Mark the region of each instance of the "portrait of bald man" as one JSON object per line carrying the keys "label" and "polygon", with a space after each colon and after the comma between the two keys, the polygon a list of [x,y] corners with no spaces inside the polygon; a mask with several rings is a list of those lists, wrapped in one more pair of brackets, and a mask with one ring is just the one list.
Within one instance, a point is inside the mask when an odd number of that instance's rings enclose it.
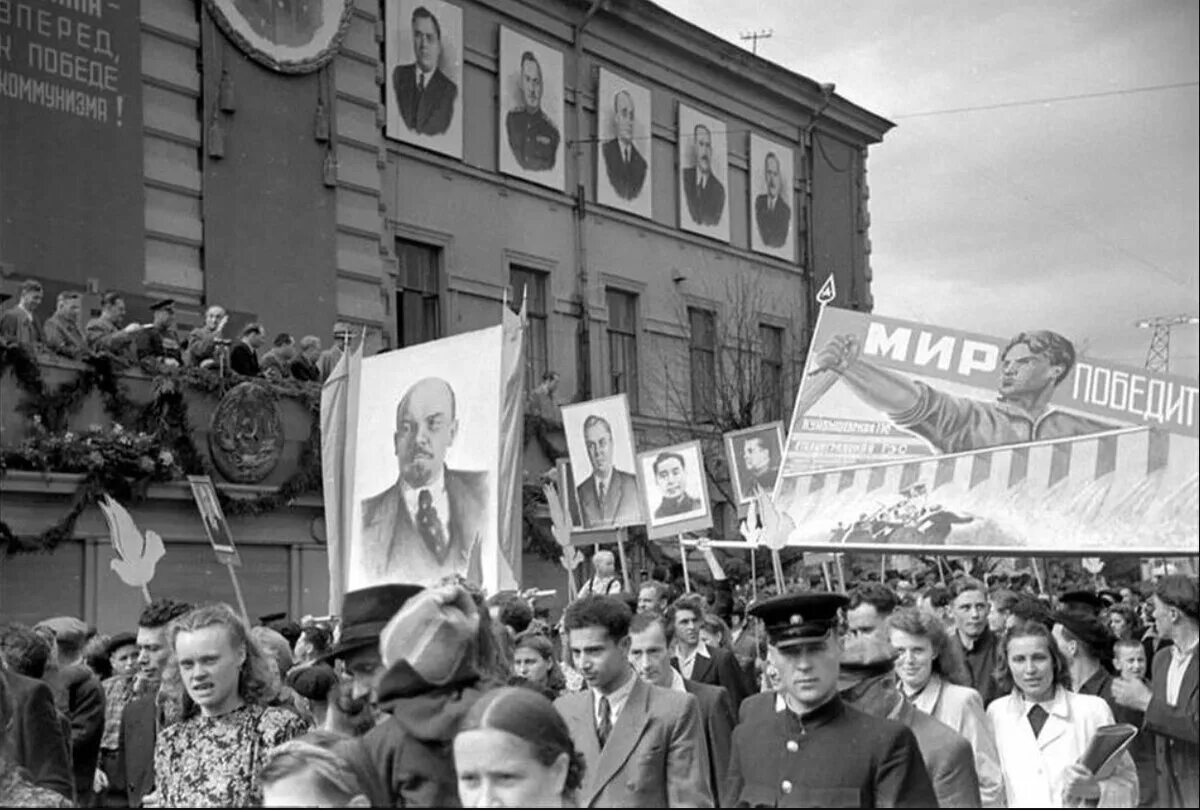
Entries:
{"label": "portrait of bald man", "polygon": [[405,582],[427,582],[455,572],[476,579],[480,574],[480,549],[488,524],[488,472],[449,469],[444,460],[458,433],[456,398],[452,386],[441,378],[427,377],[410,386],[397,405],[393,445],[399,468],[398,480],[384,491],[361,501],[360,570],[373,581],[402,576]]}
{"label": "portrait of bald man", "polygon": [[634,99],[630,92],[622,88],[613,96],[613,123],[614,137],[603,144],[602,151],[607,177],[614,192],[623,200],[635,200],[641,193],[647,173],[647,162],[637,148],[634,133],[636,114]]}

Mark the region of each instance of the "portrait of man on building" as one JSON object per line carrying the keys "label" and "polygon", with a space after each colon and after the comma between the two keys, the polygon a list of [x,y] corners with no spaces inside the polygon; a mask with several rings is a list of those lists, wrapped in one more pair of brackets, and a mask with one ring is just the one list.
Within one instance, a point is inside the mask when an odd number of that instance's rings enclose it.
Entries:
{"label": "portrait of man on building", "polygon": [[562,54],[512,30],[501,27],[501,102],[499,106],[504,134],[500,152],[500,167],[502,171],[557,189],[563,189],[564,173],[561,157],[563,109]]}
{"label": "portrait of man on building", "polygon": [[791,148],[772,142],[752,133],[750,139],[750,179],[754,221],[751,243],[754,250],[789,260],[794,259],[793,218],[791,183],[793,176],[793,154]]}
{"label": "portrait of man on building", "polygon": [[[451,468],[446,459],[460,432],[460,403],[453,386],[444,378],[429,376],[408,385],[395,407],[391,448],[398,465],[398,477],[388,488],[361,501],[361,532],[350,560],[366,581],[377,582],[401,574],[408,581],[426,583],[452,573],[478,577],[484,536],[495,528],[489,521],[489,472]],[[364,452],[375,445],[369,440],[360,444]]]}
{"label": "portrait of man on building", "polygon": [[650,217],[650,155],[651,151],[650,118],[650,94],[648,89],[634,84],[602,68],[598,96],[602,103],[598,107],[598,130],[601,134],[600,155],[601,169],[598,173],[597,196],[598,202]]}
{"label": "portrait of man on building", "polygon": [[579,483],[573,489],[572,510],[576,528],[583,530],[610,529],[640,524],[643,520],[634,465],[633,434],[625,395],[619,395],[563,407],[564,429],[567,435],[572,470]]}
{"label": "portrait of man on building", "polygon": [[[460,91],[462,10],[439,0],[401,0],[388,5],[390,24],[386,49],[389,69],[390,85],[387,95],[388,112],[387,133],[390,137],[457,157],[462,155],[462,100]],[[390,16],[394,7],[397,16]]]}
{"label": "portrait of man on building", "polygon": [[861,338],[853,334],[835,334],[818,349],[812,369],[837,375],[858,399],[884,413],[894,425],[921,437],[938,453],[956,453],[1025,442],[1081,436],[1122,426],[1057,408],[1051,401],[1058,386],[1070,376],[1076,362],[1076,350],[1070,339],[1049,330],[1019,332],[999,353],[999,380],[996,400],[991,402],[944,392],[925,382],[888,368],[863,355]]}
{"label": "portrait of man on building", "polygon": [[782,422],[766,424],[725,434],[726,458],[740,503],[746,504],[754,500],[760,491],[772,494],[779,472],[783,446]]}
{"label": "portrait of man on building", "polygon": [[727,144],[725,123],[681,104],[679,108],[679,151],[681,201],[680,223],[682,228],[726,241],[729,239],[729,221],[726,215]]}
{"label": "portrait of man on building", "polygon": [[649,533],[652,538],[711,526],[711,517],[704,464],[699,442],[694,441],[640,453],[637,459],[641,477],[642,493],[649,518]]}

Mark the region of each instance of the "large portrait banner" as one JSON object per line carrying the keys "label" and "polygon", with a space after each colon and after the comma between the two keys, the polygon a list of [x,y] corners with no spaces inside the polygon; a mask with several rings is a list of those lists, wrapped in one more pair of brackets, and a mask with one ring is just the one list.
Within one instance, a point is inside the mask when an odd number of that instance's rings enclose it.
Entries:
{"label": "large portrait banner", "polygon": [[728,213],[728,159],[726,126],[724,122],[680,103],[678,110],[678,144],[680,225],[682,229],[726,242],[730,241],[730,225]]}
{"label": "large portrait banner", "polygon": [[700,441],[691,441],[640,453],[638,459],[643,505],[647,515],[647,533],[650,540],[710,528],[713,522]]}
{"label": "large portrait banner", "polygon": [[825,550],[841,547],[893,552],[919,551],[954,554],[1129,554],[1147,556],[1194,555],[1200,533],[1200,435],[1197,428],[1197,381],[1078,356],[1071,340],[1053,330],[1037,328],[998,338],[943,327],[826,307],[820,316],[807,369],[793,411],[775,501],[791,521],[789,545]]}
{"label": "large portrait banner", "polygon": [[795,260],[795,231],[793,209],[794,154],[792,148],[750,133],[750,209],[752,213],[751,246],[753,250],[791,262]]}
{"label": "large portrait banner", "polygon": [[501,172],[561,191],[565,185],[563,127],[565,119],[564,106],[563,57],[561,52],[501,25],[500,32],[499,98],[499,167]]}
{"label": "large portrait banner", "polygon": [[648,87],[636,84],[613,72],[602,68],[599,75],[597,102],[598,159],[597,164],[597,202],[647,218],[652,217],[652,137],[651,94]]}
{"label": "large portrait banner", "polygon": [[462,158],[462,10],[457,6],[437,0],[388,0],[385,16],[387,36],[385,47],[388,84],[386,94],[386,134],[390,138],[423,147],[458,159]]}
{"label": "large portrait banner", "polygon": [[570,486],[574,495],[568,499],[573,531],[609,530],[643,523],[642,505],[639,499],[635,455],[634,437],[627,396],[620,394],[562,407],[562,417],[570,461],[569,480],[561,483],[565,487]]}
{"label": "large portrait banner", "polygon": [[276,72],[300,74],[315,71],[331,60],[349,27],[353,4],[352,0],[205,0],[205,4],[222,30],[248,57]]}

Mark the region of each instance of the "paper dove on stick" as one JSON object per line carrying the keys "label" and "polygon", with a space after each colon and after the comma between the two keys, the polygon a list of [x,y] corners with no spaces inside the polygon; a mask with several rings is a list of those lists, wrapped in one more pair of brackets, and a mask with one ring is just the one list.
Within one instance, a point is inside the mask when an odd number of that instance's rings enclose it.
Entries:
{"label": "paper dove on stick", "polygon": [[546,497],[551,516],[552,530],[556,540],[562,548],[561,562],[567,571],[573,571],[583,561],[583,557],[579,552],[570,542],[571,530],[557,489],[552,483],[544,484],[543,491]]}
{"label": "paper dove on stick", "polygon": [[126,509],[106,493],[98,504],[109,527],[110,537],[118,558],[111,561],[110,567],[128,586],[145,588],[154,575],[157,562],[164,556],[165,550],[160,536],[152,530],[143,535]]}
{"label": "paper dove on stick", "polygon": [[[785,512],[781,512],[777,507],[770,493],[760,489],[757,497],[750,508],[756,511],[761,523],[761,527],[757,538],[758,542],[770,549],[777,551],[782,550],[787,544],[788,539],[795,526],[793,519]],[[748,520],[751,513],[748,511]]]}

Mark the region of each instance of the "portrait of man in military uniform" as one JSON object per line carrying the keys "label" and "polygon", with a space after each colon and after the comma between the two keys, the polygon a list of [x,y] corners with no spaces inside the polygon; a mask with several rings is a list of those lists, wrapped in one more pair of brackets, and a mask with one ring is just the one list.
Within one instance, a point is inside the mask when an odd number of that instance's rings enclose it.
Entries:
{"label": "portrait of man in military uniform", "polygon": [[456,6],[436,0],[391,0],[388,5],[388,20],[386,49],[388,85],[386,96],[387,112],[387,136],[458,158],[462,155],[461,41],[462,11]]}
{"label": "portrait of man in military uniform", "polygon": [[500,113],[503,132],[499,152],[500,171],[560,190],[564,183],[561,125],[563,120],[562,75],[562,55],[557,51],[507,28],[501,28],[501,86]]}
{"label": "portrait of man in military uniform", "polygon": [[751,246],[753,250],[775,256],[788,261],[794,260],[795,249],[792,200],[793,156],[791,147],[770,141],[752,132],[750,138],[750,193],[753,215],[751,234]]}

